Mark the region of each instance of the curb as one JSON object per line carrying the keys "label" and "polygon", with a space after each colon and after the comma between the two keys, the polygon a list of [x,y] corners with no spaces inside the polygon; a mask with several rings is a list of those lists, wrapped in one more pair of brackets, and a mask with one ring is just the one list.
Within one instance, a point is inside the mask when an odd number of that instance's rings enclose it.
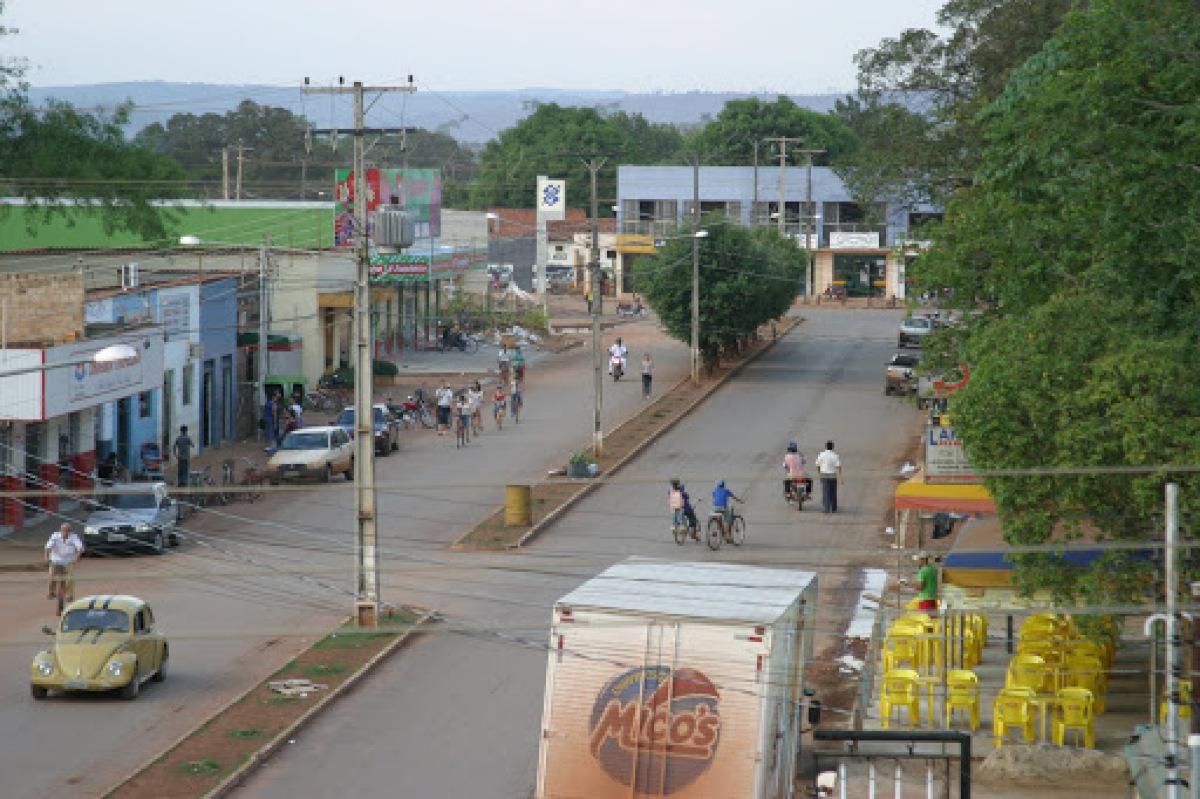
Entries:
{"label": "curb", "polygon": [[[648,436],[606,471],[607,475],[614,474],[638,456],[650,445],[684,419],[697,407],[746,367],[771,349],[804,321],[804,317],[793,317],[785,322],[785,328],[777,333],[776,337],[760,349],[748,356],[715,381],[677,415]],[[561,514],[602,485],[603,481],[590,481],[561,505],[548,514],[506,549],[519,549],[555,523]],[[640,415],[640,411],[617,426],[614,431]],[[671,390],[688,381],[690,376],[676,384]]]}
{"label": "curb", "polygon": [[[378,663],[401,647],[412,636],[420,632],[425,623],[436,617],[436,611],[424,610],[422,614],[404,633],[369,660],[351,677],[324,696],[296,720],[263,746],[253,753],[219,783],[203,795],[203,799],[220,799],[239,786],[242,780],[262,765],[292,736],[334,701],[354,686],[372,671]],[[121,788],[167,755],[197,731],[210,723],[262,685],[261,680],[223,705],[202,722],[196,725],[165,747],[157,754],[122,778],[111,788],[100,795],[106,799],[115,795]],[[343,623],[348,623],[353,617],[347,616]]]}

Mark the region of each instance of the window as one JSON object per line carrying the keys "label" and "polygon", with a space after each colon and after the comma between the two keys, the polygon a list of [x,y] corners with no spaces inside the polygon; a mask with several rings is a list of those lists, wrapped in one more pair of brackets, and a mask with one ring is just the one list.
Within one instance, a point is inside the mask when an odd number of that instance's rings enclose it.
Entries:
{"label": "window", "polygon": [[183,368],[183,376],[181,388],[182,390],[182,404],[186,406],[192,404],[193,394],[193,387],[195,380],[195,372],[194,363],[189,362]]}
{"label": "window", "polygon": [[152,400],[152,392],[148,391],[138,393],[138,414],[140,418],[147,418],[151,416]]}
{"label": "window", "polygon": [[617,254],[616,250],[610,249],[605,251],[605,258],[609,260],[616,260]]}

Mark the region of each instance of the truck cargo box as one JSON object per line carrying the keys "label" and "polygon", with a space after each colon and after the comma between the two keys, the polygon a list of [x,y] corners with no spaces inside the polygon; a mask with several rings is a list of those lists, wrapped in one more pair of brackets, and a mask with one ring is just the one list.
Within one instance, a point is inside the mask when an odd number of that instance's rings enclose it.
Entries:
{"label": "truck cargo box", "polygon": [[539,757],[537,796],[541,799],[623,797],[740,798],[772,799],[791,796],[802,710],[802,674],[811,654],[817,582],[812,572],[698,562],[668,562],[635,558],[613,566],[557,601],[553,610]]}

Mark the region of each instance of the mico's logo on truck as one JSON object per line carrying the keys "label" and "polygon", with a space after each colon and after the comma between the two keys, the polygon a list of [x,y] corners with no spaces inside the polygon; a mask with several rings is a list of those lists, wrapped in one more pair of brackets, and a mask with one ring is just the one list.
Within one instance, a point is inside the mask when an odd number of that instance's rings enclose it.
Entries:
{"label": "mico's logo on truck", "polygon": [[619,782],[636,790],[672,793],[692,783],[708,768],[715,754],[720,737],[719,693],[710,680],[698,670],[686,668],[673,671],[663,666],[631,669],[611,679],[597,695],[589,722],[591,752],[607,773]]}

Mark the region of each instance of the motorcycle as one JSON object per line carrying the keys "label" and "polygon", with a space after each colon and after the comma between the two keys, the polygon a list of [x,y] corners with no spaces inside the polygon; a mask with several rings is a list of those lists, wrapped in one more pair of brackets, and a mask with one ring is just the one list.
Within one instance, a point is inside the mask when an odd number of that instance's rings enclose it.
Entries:
{"label": "motorcycle", "polygon": [[614,382],[618,381],[624,373],[624,360],[621,356],[613,354],[610,359],[610,372],[613,376]]}
{"label": "motorcycle", "polygon": [[432,410],[425,400],[423,392],[418,391],[417,396],[408,396],[402,404],[394,404],[390,398],[385,402],[389,410],[400,422],[406,428],[412,428],[419,424],[428,429],[432,429],[435,423]]}
{"label": "motorcycle", "polygon": [[812,479],[802,472],[801,476],[790,478],[785,478],[784,487],[784,497],[786,502],[796,504],[797,510],[802,511],[804,503],[812,498]]}

